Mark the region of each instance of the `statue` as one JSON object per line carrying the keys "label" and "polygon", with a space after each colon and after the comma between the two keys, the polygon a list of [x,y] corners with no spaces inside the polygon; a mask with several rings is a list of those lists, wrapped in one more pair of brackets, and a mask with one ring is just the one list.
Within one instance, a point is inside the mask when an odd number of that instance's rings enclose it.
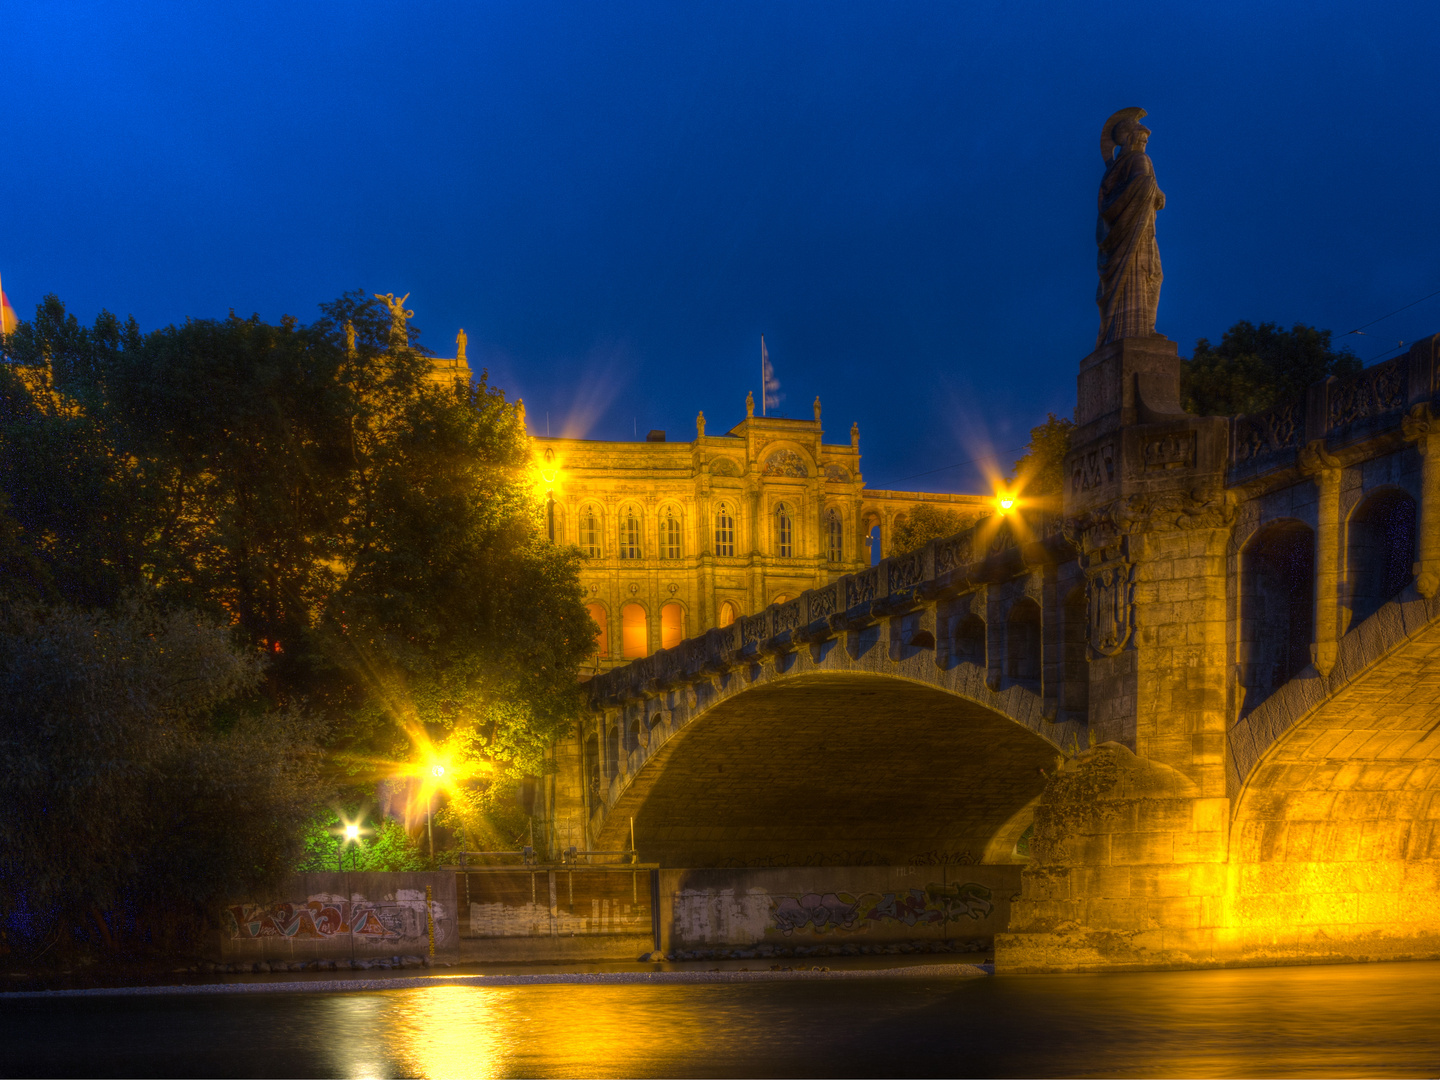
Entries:
{"label": "statue", "polygon": [[703,410],[697,413],[696,423],[697,431],[697,438],[703,438],[705,435],[705,420]]}
{"label": "statue", "polygon": [[385,302],[391,314],[392,321],[390,339],[391,345],[395,347],[408,347],[407,320],[414,317],[414,312],[405,310],[404,305],[409,296],[409,292],[397,300],[392,292],[382,296],[378,294],[373,294],[375,299]]}
{"label": "statue", "polygon": [[746,412],[747,418],[753,417],[754,407],[754,397],[753,392],[747,392],[746,405]]}
{"label": "statue", "polygon": [[813,408],[815,421],[818,425],[821,419],[821,402],[818,396],[815,399]]}
{"label": "statue", "polygon": [[859,433],[858,422],[852,422],[852,426],[850,430],[851,444],[853,449],[858,450],[859,440]]}
{"label": "statue", "polygon": [[457,354],[456,356],[457,364],[467,364],[466,350],[468,338],[463,328],[461,328],[456,339]]}
{"label": "statue", "polygon": [[1133,107],[1120,110],[1107,120],[1101,135],[1101,150],[1107,167],[1099,189],[1097,231],[1099,284],[1096,292],[1101,322],[1096,347],[1122,338],[1153,336],[1163,273],[1155,237],[1155,214],[1166,205],[1145,147],[1151,132],[1139,123],[1146,110]]}

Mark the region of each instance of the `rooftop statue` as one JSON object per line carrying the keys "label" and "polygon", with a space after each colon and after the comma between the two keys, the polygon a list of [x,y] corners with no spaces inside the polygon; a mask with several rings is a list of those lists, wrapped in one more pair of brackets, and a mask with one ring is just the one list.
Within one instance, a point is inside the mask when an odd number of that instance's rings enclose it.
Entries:
{"label": "rooftop statue", "polygon": [[1100,140],[1106,168],[1099,190],[1097,232],[1099,284],[1096,292],[1101,322],[1096,346],[1126,338],[1153,335],[1163,274],[1155,236],[1155,215],[1166,203],[1156,181],[1152,163],[1145,150],[1151,132],[1139,123],[1147,112],[1138,106],[1119,110],[1106,121]]}
{"label": "rooftop statue", "polygon": [[392,292],[383,295],[373,294],[375,299],[383,301],[390,311],[392,320],[390,340],[392,346],[403,347],[408,346],[407,320],[414,317],[414,312],[405,310],[405,302],[408,298],[409,292],[397,300]]}
{"label": "rooftop statue", "polygon": [[457,363],[463,364],[467,362],[466,349],[467,351],[468,336],[462,327],[458,332],[456,341],[457,353]]}

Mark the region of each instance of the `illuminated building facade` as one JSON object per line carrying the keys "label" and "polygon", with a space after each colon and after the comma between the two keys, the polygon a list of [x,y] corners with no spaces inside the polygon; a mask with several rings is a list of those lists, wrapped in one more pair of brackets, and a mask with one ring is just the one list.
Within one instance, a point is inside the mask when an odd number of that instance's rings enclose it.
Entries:
{"label": "illuminated building facade", "polygon": [[958,512],[965,520],[993,511],[993,500],[974,495],[867,490],[860,472],[859,427],[851,426],[848,443],[825,443],[817,398],[813,420],[755,416],[751,401],[744,420],[723,434],[707,434],[702,413],[693,442],[670,442],[657,430],[644,441],[610,442],[534,436],[534,454],[546,493],[547,525],[555,542],[577,545],[586,556],[580,572],[588,609],[600,630],[595,666],[602,670],[655,651],[866,567],[886,552],[893,530],[907,512],[924,503]]}

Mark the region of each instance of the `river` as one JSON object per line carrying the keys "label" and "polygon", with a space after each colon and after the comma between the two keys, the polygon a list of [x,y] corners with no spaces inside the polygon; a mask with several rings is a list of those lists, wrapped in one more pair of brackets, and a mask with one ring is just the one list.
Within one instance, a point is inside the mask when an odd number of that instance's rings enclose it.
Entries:
{"label": "river", "polygon": [[351,992],[0,999],[0,1069],[5,1075],[445,1077],[558,1076],[1432,1076],[1440,1074],[1440,963],[1425,963],[1062,976],[932,977],[674,985],[435,986]]}

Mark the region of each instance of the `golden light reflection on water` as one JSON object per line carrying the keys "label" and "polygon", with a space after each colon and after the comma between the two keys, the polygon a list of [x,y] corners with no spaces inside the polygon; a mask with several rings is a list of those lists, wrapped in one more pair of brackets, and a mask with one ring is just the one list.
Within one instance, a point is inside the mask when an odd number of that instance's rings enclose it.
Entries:
{"label": "golden light reflection on water", "polygon": [[1213,1076],[1325,1076],[1436,1075],[1440,1068],[1440,963],[1416,963],[1169,973],[686,985],[543,985],[500,987],[448,986],[312,998],[301,1007],[323,1010],[335,1075],[458,1077],[538,1076],[761,1075]]}

